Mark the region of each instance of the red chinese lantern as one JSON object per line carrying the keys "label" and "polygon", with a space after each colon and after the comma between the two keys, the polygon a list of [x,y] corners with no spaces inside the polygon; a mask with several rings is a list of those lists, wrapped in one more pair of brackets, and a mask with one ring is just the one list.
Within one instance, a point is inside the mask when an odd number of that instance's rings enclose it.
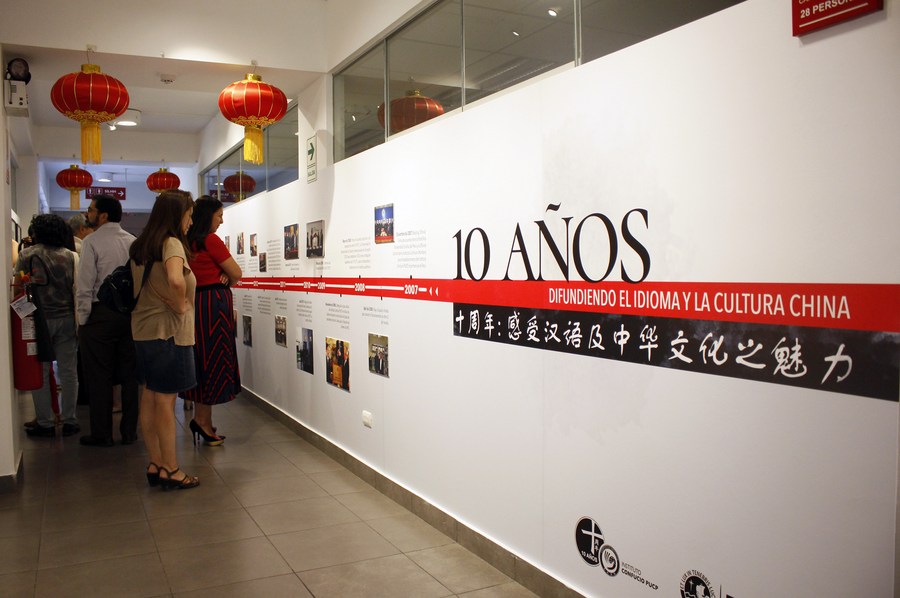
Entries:
{"label": "red chinese lantern", "polygon": [[59,172],[56,176],[56,180],[59,186],[70,192],[70,210],[80,210],[80,200],[79,195],[81,191],[90,188],[93,182],[92,175],[87,171],[80,168],[76,165],[71,165],[70,167]]}
{"label": "red chinese lantern", "polygon": [[[407,91],[407,96],[392,100],[390,106],[391,134],[397,133],[412,127],[444,113],[444,108],[438,101],[421,95],[419,90]],[[377,113],[378,120],[382,127],[385,127],[384,106],[383,102],[379,107]]]}
{"label": "red chinese lantern", "polygon": [[54,107],[66,117],[81,122],[82,163],[101,163],[101,147],[100,124],[118,117],[129,107],[129,95],[124,85],[115,78],[101,73],[99,65],[83,64],[81,71],[64,75],[53,86],[51,92],[51,100]]}
{"label": "red chinese lantern", "polygon": [[276,87],[262,82],[262,78],[255,74],[247,74],[244,80],[235,82],[224,89],[220,94],[218,102],[219,109],[226,119],[245,128],[244,148],[244,160],[253,164],[261,164],[263,160],[263,128],[281,120],[287,111],[287,100],[285,94]]}
{"label": "red chinese lantern", "polygon": [[168,171],[168,169],[163,167],[160,170],[149,175],[146,181],[147,187],[155,193],[160,193],[169,190],[178,189],[180,185],[180,178],[176,175]]}
{"label": "red chinese lantern", "polygon": [[225,178],[223,182],[223,186],[227,192],[237,197],[237,201],[243,200],[247,194],[251,194],[255,190],[256,182],[252,177],[240,171]]}

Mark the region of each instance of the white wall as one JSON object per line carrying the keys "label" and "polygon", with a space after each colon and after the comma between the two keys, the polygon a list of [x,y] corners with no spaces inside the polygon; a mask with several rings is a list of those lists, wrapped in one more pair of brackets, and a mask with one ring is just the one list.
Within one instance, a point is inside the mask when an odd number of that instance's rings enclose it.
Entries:
{"label": "white wall", "polygon": [[[753,290],[764,283],[791,293],[823,289],[851,296],[848,318],[730,316],[738,325],[765,326],[788,339],[816,330],[839,340],[857,330],[887,345],[887,362],[872,367],[897,385],[900,291],[899,182],[894,164],[900,149],[900,62],[900,20],[891,1],[884,12],[799,39],[790,36],[790,6],[777,0],[752,1],[422,127],[319,172],[315,184],[303,180],[229,208],[222,230],[234,252],[238,234],[258,234],[258,246],[269,255],[269,272],[260,273],[258,258],[236,254],[248,283],[234,293],[237,312],[252,317],[253,346],[238,345],[243,385],[399,483],[586,595],[627,598],[655,593],[623,571],[627,564],[663,595],[678,595],[688,571],[698,570],[719,596],[886,596],[893,595],[898,437],[898,396],[883,400],[789,385],[785,376],[765,382],[616,360],[612,326],[605,332],[606,360],[454,336],[454,301],[527,308],[548,303],[543,283],[499,282],[511,262],[510,278],[524,278],[519,254],[509,255],[517,223],[534,260],[539,242],[533,221],[544,220],[557,239],[566,236],[562,218],[603,212],[615,223],[635,207],[648,210],[648,225],[636,229],[653,262],[647,280],[635,286],[623,284],[618,270],[595,288],[629,290],[671,287]],[[453,281],[457,262],[455,234],[481,228],[491,241],[491,267],[484,283]],[[623,569],[613,577],[584,563],[575,545],[576,525],[583,516],[595,519]],[[283,227],[325,220],[325,257],[320,259],[281,260]],[[325,337],[351,342],[350,393],[325,383]],[[659,313],[621,308],[611,312],[638,315],[653,324],[673,317],[688,329],[716,325],[726,314]],[[368,333],[390,338],[390,378],[375,376],[365,366]],[[376,246],[373,239],[373,207],[393,203],[396,243]],[[301,328],[314,329],[314,376],[296,369],[294,344]],[[432,290],[413,299],[371,286],[407,281]],[[317,129],[328,98],[310,100],[300,129]],[[274,344],[274,316],[288,318],[288,347]],[[605,240],[584,244],[593,268],[605,260]],[[545,244],[541,265],[546,279],[560,279]],[[634,273],[641,264],[622,242],[624,266]],[[362,427],[362,410],[374,414],[374,428]],[[424,247],[423,261],[408,260],[417,250],[414,235]],[[317,283],[349,285],[314,293]],[[854,355],[858,367],[872,357],[863,351]]]}

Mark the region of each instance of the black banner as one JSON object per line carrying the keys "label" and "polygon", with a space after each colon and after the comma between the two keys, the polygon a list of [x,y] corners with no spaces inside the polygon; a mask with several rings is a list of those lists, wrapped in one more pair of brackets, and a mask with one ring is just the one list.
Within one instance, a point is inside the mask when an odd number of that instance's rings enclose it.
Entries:
{"label": "black banner", "polygon": [[891,333],[668,318],[453,303],[453,329],[456,336],[619,361],[874,398],[897,402],[900,392],[900,334]]}

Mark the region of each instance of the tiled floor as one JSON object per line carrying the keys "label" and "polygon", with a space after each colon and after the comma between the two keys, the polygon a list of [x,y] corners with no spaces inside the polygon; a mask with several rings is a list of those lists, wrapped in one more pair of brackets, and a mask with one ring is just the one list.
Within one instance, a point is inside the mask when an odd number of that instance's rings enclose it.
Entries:
{"label": "tiled floor", "polygon": [[[144,473],[147,460],[143,444],[105,448],[80,447],[77,436],[51,439],[23,437],[25,475],[17,493],[0,495],[0,594],[4,597],[239,597],[420,597],[515,598],[536,596],[380,493],[253,405],[240,399],[214,409],[215,425],[228,437],[223,447],[194,447],[185,426],[193,413],[183,411],[181,401],[177,402],[179,464],[189,473],[201,477],[200,488],[165,492],[147,485]],[[32,416],[30,395],[19,398],[23,422]],[[86,407],[79,407],[80,420],[87,422]]]}

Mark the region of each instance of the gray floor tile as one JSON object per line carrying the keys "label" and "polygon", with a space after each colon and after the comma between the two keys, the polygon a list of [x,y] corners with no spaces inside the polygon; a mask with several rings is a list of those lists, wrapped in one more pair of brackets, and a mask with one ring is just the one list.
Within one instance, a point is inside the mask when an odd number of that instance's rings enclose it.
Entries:
{"label": "gray floor tile", "polygon": [[500,585],[464,593],[457,595],[462,598],[539,598],[535,594],[519,584],[514,582],[509,582]]}
{"label": "gray floor tile", "polygon": [[131,495],[117,495],[90,499],[74,500],[69,502],[48,504],[44,512],[43,525],[43,532],[63,531],[73,529],[139,521],[145,520],[146,516],[141,502],[137,494]]}
{"label": "gray floor tile", "polygon": [[346,469],[314,473],[308,473],[309,477],[322,487],[330,494],[334,495],[371,490],[371,486],[361,479]]}
{"label": "gray floor tile", "polygon": [[371,490],[364,490],[366,491],[335,495],[335,498],[362,519],[367,520],[406,514],[408,511],[393,501],[377,491]]}
{"label": "gray floor tile", "polygon": [[106,596],[120,598],[135,598],[152,597],[168,595],[170,589],[158,555],[155,553],[104,560],[43,570],[38,571],[35,598],[81,598],[89,596]]}
{"label": "gray floor tile", "polygon": [[383,558],[303,572],[298,574],[316,598],[395,598],[400,597],[433,598],[452,596],[451,592],[402,554]]}
{"label": "gray floor tile", "polygon": [[35,594],[35,589],[36,571],[25,571],[27,572],[13,573],[0,575],[0,586],[4,598],[32,598]]}
{"label": "gray floor tile", "polygon": [[35,533],[16,537],[0,538],[0,574],[37,570],[41,539],[40,534]]}
{"label": "gray floor tile", "polygon": [[454,541],[416,516],[408,513],[391,517],[369,520],[367,524],[403,552],[410,552],[452,544]]}
{"label": "gray floor tile", "polygon": [[184,547],[202,545],[263,536],[262,532],[245,510],[240,509],[206,512],[167,518],[154,519],[149,522],[157,547],[161,551]]}
{"label": "gray floor tile", "polygon": [[410,558],[444,585],[455,593],[460,593],[495,586],[511,580],[484,561],[457,544],[451,544],[446,546],[408,553]]}
{"label": "gray floor tile", "polygon": [[277,454],[277,458],[262,462],[256,461],[227,462],[214,466],[225,484],[230,484],[256,480],[295,476],[301,473],[296,467],[283,457]]}
{"label": "gray floor tile", "polygon": [[295,572],[326,567],[396,554],[398,550],[364,523],[360,522],[319,528],[270,536],[271,541]]}
{"label": "gray floor tile", "polygon": [[178,593],[174,598],[209,598],[213,596],[217,598],[312,598],[312,596],[298,577],[293,574],[254,580],[188,592]]}
{"label": "gray floor tile", "polygon": [[291,569],[267,538],[261,537],[209,545],[199,548],[189,547],[159,552],[161,559],[172,589],[176,593],[231,584],[232,583],[291,573]]}
{"label": "gray floor tile", "polygon": [[237,482],[230,485],[231,490],[238,500],[245,506],[253,506],[280,502],[295,501],[300,499],[329,496],[327,492],[306,475],[301,474],[297,476],[259,480]]}
{"label": "gray floor tile", "polygon": [[204,456],[212,465],[219,465],[224,463],[243,462],[274,462],[279,463],[284,461],[284,456],[269,445],[261,443],[251,444],[229,443],[226,437],[226,443],[218,447],[208,447],[211,449],[204,452]]}
{"label": "gray floor tile", "polygon": [[44,508],[42,503],[25,506],[18,508],[7,508],[0,510],[0,537],[7,537],[38,533],[42,530],[41,529]]}
{"label": "gray floor tile", "polygon": [[285,455],[293,464],[306,474],[310,474],[345,469],[340,464],[327,456],[316,448],[311,451],[301,451]]}
{"label": "gray floor tile", "polygon": [[358,522],[359,518],[333,498],[326,496],[295,501],[250,507],[246,509],[263,531],[267,535],[285,533],[351,522]]}
{"label": "gray floor tile", "polygon": [[41,534],[41,543],[39,559],[39,570],[124,556],[143,554],[156,551],[156,546],[146,521],[135,522],[83,528],[58,532],[46,532]]}
{"label": "gray floor tile", "polygon": [[222,484],[211,484],[201,477],[201,483],[198,487],[186,490],[175,490],[163,491],[159,488],[152,488],[146,487],[141,490],[140,498],[149,519],[164,517],[169,517],[213,511],[240,508],[240,504],[231,492]]}

